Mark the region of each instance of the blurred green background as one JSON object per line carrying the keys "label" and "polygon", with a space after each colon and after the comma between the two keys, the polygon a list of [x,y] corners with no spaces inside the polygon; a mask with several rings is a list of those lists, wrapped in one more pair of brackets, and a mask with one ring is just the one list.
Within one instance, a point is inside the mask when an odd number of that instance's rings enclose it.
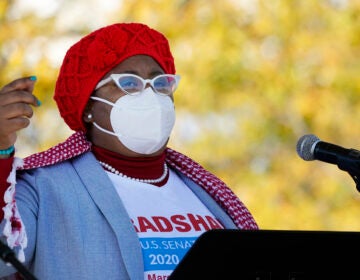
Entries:
{"label": "blurred green background", "polygon": [[169,38],[178,72],[183,77],[175,96],[177,119],[169,146],[190,156],[226,182],[247,206],[262,229],[360,230],[360,195],[350,175],[333,165],[317,161],[304,162],[296,153],[296,142],[302,135],[312,133],[324,141],[350,148],[359,148],[360,93],[360,0],[330,0],[223,0],[219,1],[199,0],[125,0],[74,0],[0,0],[0,86],[21,76],[34,75],[38,77],[35,93],[44,105],[36,110],[31,127],[20,132],[16,147],[20,157],[48,148],[64,140],[72,133],[60,119],[52,97],[59,67],[67,49],[81,37],[93,30],[111,23],[136,21],[145,23],[165,34]]}

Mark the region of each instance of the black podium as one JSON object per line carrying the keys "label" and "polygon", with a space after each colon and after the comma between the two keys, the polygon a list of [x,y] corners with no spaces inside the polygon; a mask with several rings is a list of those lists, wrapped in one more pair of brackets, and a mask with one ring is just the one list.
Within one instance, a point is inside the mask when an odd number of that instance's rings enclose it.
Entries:
{"label": "black podium", "polygon": [[171,280],[210,279],[279,280],[332,279],[360,279],[360,232],[332,231],[300,231],[278,230],[259,230],[255,231],[241,230],[210,230],[199,237],[168,279]]}

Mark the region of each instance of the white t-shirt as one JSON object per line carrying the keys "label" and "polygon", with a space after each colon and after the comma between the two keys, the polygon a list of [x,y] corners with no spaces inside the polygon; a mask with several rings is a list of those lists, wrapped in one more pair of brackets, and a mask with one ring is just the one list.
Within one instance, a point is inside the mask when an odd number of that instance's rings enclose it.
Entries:
{"label": "white t-shirt", "polygon": [[170,170],[169,179],[167,183],[161,187],[139,182],[129,179],[107,172],[127,210],[132,221],[135,229],[138,234],[143,254],[145,267],[144,276],[144,280],[166,279],[171,273],[192,245],[198,236],[208,230],[218,228],[224,228],[221,224],[210,212],[196,196],[180,179],[174,172]]}

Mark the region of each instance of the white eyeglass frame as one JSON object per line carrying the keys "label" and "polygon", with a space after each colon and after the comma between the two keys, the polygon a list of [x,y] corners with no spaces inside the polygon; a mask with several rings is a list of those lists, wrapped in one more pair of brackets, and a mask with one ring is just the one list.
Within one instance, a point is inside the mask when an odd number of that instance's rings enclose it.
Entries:
{"label": "white eyeglass frame", "polygon": [[[149,79],[144,79],[141,77],[137,75],[128,73],[124,73],[122,74],[112,74],[108,77],[100,81],[96,86],[94,90],[96,90],[108,83],[112,81],[115,83],[118,88],[128,95],[135,95],[141,92],[146,88],[147,84],[150,84],[153,89],[155,93],[162,95],[168,96],[174,93],[176,90],[178,86],[181,77],[180,75],[172,74],[163,74],[153,77],[155,78]],[[140,91],[131,93],[128,92],[124,89],[118,84],[118,79],[125,76],[130,76],[135,77],[141,80],[143,84],[143,88]],[[171,93],[168,94],[160,92],[157,91],[154,85],[154,81],[158,78],[163,76],[167,77],[171,77],[174,78],[176,83],[174,89]]]}

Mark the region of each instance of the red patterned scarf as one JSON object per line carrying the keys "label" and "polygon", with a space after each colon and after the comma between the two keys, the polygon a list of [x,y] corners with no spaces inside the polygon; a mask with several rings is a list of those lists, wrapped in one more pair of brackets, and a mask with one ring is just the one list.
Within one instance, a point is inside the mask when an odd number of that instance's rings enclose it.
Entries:
{"label": "red patterned scarf", "polygon": [[[207,191],[220,205],[230,216],[239,228],[248,229],[257,229],[258,227],[251,214],[245,206],[225,183],[211,173],[206,170],[200,165],[188,157],[169,148],[166,151],[166,162],[175,169],[179,171],[194,181]],[[87,141],[83,132],[76,132],[67,139],[66,141],[55,146],[46,151],[32,155],[24,159],[24,165],[19,169],[28,169],[50,165],[66,160],[91,150],[91,143]]]}
{"label": "red patterned scarf", "polygon": [[[214,175],[205,169],[200,165],[188,157],[167,147],[166,152],[166,161],[168,165],[177,170],[192,180],[204,189],[226,212],[231,218],[237,227],[244,229],[258,229],[256,222],[246,207],[226,184]],[[67,140],[43,152],[37,153],[27,157],[22,160],[17,158],[14,161],[13,170],[20,170],[31,169],[55,164],[69,159],[91,150],[91,144],[86,138],[85,133],[79,131],[70,136]],[[15,171],[10,174],[8,181],[11,184],[5,194],[5,203],[7,204],[4,208],[4,217],[7,222],[4,233],[7,237],[8,243],[11,248],[20,244],[20,259],[24,261],[23,250],[26,246],[27,241],[24,227],[21,221],[21,218],[16,208],[15,197],[16,172]]]}

